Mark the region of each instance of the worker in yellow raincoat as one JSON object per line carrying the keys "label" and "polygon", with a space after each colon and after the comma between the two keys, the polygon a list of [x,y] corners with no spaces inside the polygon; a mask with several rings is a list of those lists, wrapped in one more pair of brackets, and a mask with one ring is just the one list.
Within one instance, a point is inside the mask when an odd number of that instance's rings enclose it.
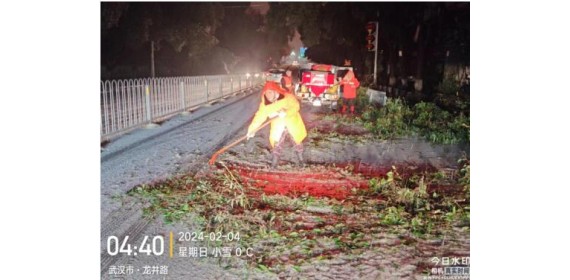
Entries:
{"label": "worker in yellow raincoat", "polygon": [[295,145],[294,146],[298,161],[300,166],[304,166],[302,141],[306,138],[307,132],[303,121],[299,112],[300,108],[299,102],[295,96],[284,89],[274,82],[268,81],[263,88],[260,105],[248,129],[247,139],[254,136],[254,131],[268,118],[276,118],[271,122],[269,141],[272,148],[272,169],[278,165],[279,159],[282,154],[284,143],[287,138],[291,138]]}

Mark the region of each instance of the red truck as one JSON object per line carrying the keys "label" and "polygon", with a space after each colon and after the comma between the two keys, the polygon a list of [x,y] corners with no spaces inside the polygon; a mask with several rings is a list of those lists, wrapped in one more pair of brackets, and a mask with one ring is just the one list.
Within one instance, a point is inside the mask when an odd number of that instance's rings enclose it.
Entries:
{"label": "red truck", "polygon": [[296,94],[304,100],[309,101],[314,106],[330,105],[335,110],[337,103],[341,96],[340,87],[338,82],[349,69],[352,70],[352,67],[340,67],[332,65],[322,64],[310,64],[300,68],[300,82],[298,86],[296,86]]}

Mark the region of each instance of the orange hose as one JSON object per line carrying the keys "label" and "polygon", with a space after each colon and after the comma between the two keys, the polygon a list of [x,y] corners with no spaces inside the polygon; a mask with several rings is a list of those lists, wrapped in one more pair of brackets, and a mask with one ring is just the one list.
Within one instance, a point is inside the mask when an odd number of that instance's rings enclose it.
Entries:
{"label": "orange hose", "polygon": [[[215,152],[209,161],[209,165],[213,165],[215,162],[217,157],[224,152],[237,144],[247,138],[247,135],[245,135],[228,145]],[[272,122],[275,118],[271,118],[264,123],[252,132],[254,133],[258,131]]]}

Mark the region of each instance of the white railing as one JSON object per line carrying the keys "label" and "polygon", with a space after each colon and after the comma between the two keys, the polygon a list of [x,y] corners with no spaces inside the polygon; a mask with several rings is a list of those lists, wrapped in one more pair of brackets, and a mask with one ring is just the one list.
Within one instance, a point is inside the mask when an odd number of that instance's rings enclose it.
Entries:
{"label": "white railing", "polygon": [[113,80],[101,81],[101,142],[127,132],[135,128],[162,121],[174,115],[202,105],[214,102],[258,85],[262,82],[262,78],[246,75],[220,75],[216,76],[182,77],[136,79],[124,80]]}

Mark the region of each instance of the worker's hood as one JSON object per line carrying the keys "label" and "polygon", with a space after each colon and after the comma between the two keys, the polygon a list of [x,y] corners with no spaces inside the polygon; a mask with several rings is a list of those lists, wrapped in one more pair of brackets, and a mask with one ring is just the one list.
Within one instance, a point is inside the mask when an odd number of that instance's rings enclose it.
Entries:
{"label": "worker's hood", "polygon": [[[283,99],[285,94],[288,93],[281,86],[274,82],[267,82],[264,87],[262,91],[262,97],[265,105],[268,105],[275,101]],[[278,95],[276,99],[272,100],[272,101],[268,99],[268,95],[273,95],[271,94],[276,94]]]}

